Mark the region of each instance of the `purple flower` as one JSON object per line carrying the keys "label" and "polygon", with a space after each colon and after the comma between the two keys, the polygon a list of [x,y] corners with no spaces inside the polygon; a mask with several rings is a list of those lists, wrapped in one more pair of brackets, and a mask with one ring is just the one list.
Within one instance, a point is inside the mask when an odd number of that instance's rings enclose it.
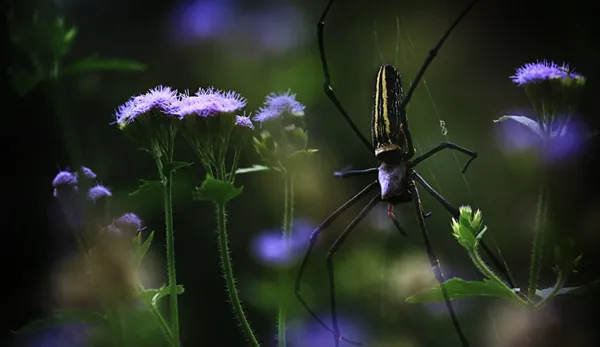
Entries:
{"label": "purple flower", "polygon": [[96,202],[99,200],[113,196],[110,190],[110,189],[106,187],[99,184],[97,184],[89,189],[88,194],[88,198],[93,201]]}
{"label": "purple flower", "polygon": [[91,180],[97,179],[95,178],[97,177],[96,175],[92,170],[84,166],[81,166],[81,171],[85,177],[86,177]]}
{"label": "purple flower", "polygon": [[250,129],[254,129],[254,126],[250,118],[246,116],[238,116],[240,115],[236,116],[236,120],[235,125],[237,126],[246,127]]}
{"label": "purple flower", "polygon": [[303,116],[304,112],[305,106],[296,100],[296,94],[291,94],[290,90],[278,94],[272,93],[267,96],[264,105],[259,110],[257,114],[254,118],[255,121],[262,122],[280,117],[287,113],[296,116]]}
{"label": "purple flower", "polygon": [[77,174],[72,172],[66,171],[60,171],[53,180],[52,185],[54,189],[53,195],[58,198],[61,194],[72,193],[77,191],[77,187],[78,181]]}
{"label": "purple flower", "polygon": [[583,149],[585,142],[591,135],[584,124],[579,120],[573,117],[569,120],[555,121],[547,133],[541,129],[536,121],[525,116],[507,115],[500,118],[494,122],[504,122],[507,120],[513,120],[513,122],[508,122],[498,129],[501,143],[505,150],[510,151],[517,151],[529,149],[535,149],[541,152],[545,160],[550,162],[557,161],[579,152]]}
{"label": "purple flower", "polygon": [[553,62],[544,61],[538,61],[534,63],[528,63],[517,69],[515,75],[509,76],[516,85],[523,86],[528,84],[537,83],[545,80],[556,79],[563,79],[568,77],[575,78],[581,77],[569,68],[568,64],[564,63],[560,66]]}
{"label": "purple flower", "polygon": [[160,85],[155,88],[148,91],[147,93],[130,98],[126,103],[118,107],[115,117],[117,125],[122,129],[127,125],[132,122],[138,117],[147,113],[153,110],[159,110],[166,114],[171,114],[174,106],[178,101],[178,95],[177,91],[170,88]]}
{"label": "purple flower", "polygon": [[[295,346],[328,347],[332,346],[334,342],[334,335],[323,327],[310,316],[303,320],[292,321],[289,325],[288,330],[288,341]],[[352,341],[366,343],[363,340],[365,337],[364,331],[361,327],[355,320],[338,316],[338,325],[342,337],[352,340]],[[331,319],[329,319],[329,313],[325,312],[321,312],[319,316],[325,323],[331,327]],[[339,345],[345,346],[349,346],[349,344],[343,342]]]}
{"label": "purple flower", "polygon": [[132,213],[126,213],[113,222],[114,225],[112,229],[119,232],[119,233],[123,233],[129,236],[135,236],[142,228],[142,222],[140,218],[136,214]]}
{"label": "purple flower", "polygon": [[308,244],[310,234],[315,227],[311,224],[302,220],[295,220],[292,226],[291,236],[289,242],[289,250],[287,250],[286,244],[281,229],[267,231],[260,234],[255,237],[252,242],[252,247],[257,258],[264,263],[272,265],[286,265],[294,261],[303,254]]}
{"label": "purple flower", "polygon": [[237,93],[232,91],[223,91],[210,87],[206,89],[200,88],[197,93],[193,96],[182,95],[181,99],[172,111],[172,113],[181,117],[194,114],[205,117],[210,117],[222,113],[232,113],[240,110],[246,106],[247,101]]}

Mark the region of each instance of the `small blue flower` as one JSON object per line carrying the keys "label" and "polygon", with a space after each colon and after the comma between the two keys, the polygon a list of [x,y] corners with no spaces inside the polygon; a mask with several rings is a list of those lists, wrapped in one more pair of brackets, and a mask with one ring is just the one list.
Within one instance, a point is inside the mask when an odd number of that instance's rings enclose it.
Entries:
{"label": "small blue flower", "polygon": [[178,95],[177,91],[170,88],[160,85],[155,88],[148,91],[147,93],[130,98],[126,103],[118,107],[115,117],[117,125],[122,128],[134,121],[136,118],[153,110],[159,110],[166,114],[172,114],[173,108],[178,101]]}
{"label": "small blue flower", "polygon": [[568,77],[575,78],[581,77],[570,69],[568,64],[564,63],[560,66],[553,62],[544,61],[538,61],[534,63],[528,63],[517,69],[515,75],[509,76],[516,85],[523,86],[528,84],[537,83],[545,80],[558,79],[563,79]]}
{"label": "small blue flower", "polygon": [[246,116],[238,116],[240,115],[236,116],[236,120],[235,125],[237,126],[246,127],[250,129],[254,129],[254,126],[250,118]]}
{"label": "small blue flower", "polygon": [[[290,323],[288,329],[288,340],[295,346],[328,347],[333,344],[334,335],[325,329],[311,317],[301,320],[295,320]],[[362,341],[365,337],[365,330],[358,321],[350,317],[338,316],[338,325],[342,336],[354,341]],[[316,312],[322,318],[328,317],[328,313],[324,312]],[[341,343],[347,347],[348,344]],[[329,322],[326,318],[324,322]]]}
{"label": "small blue flower", "polygon": [[309,236],[315,226],[303,220],[297,220],[293,223],[291,235],[289,242],[290,246],[288,250],[281,230],[269,230],[258,235],[253,239],[252,244],[255,256],[264,263],[272,265],[286,265],[296,260],[302,253],[309,240]]}
{"label": "small blue flower", "polygon": [[81,166],[81,171],[85,177],[86,177],[91,180],[97,179],[95,178],[97,177],[96,175],[92,170],[84,166]]}
{"label": "small blue flower", "polygon": [[97,184],[89,189],[88,194],[88,198],[94,202],[96,202],[99,200],[113,196],[110,190],[110,189],[106,187],[99,184]]}
{"label": "small blue flower", "polygon": [[294,116],[303,116],[304,112],[305,106],[296,100],[296,94],[292,94],[290,90],[278,94],[272,93],[267,96],[264,105],[259,110],[253,120],[263,123],[262,122],[280,117],[287,113],[288,113]]}
{"label": "small blue flower", "polygon": [[180,100],[172,111],[172,113],[181,117],[194,114],[200,116],[207,117],[211,117],[221,113],[232,113],[240,110],[246,106],[247,101],[237,93],[232,91],[222,91],[211,87],[206,89],[200,88],[194,96],[182,95]]}
{"label": "small blue flower", "polygon": [[68,192],[77,192],[77,187],[78,181],[77,174],[72,172],[66,171],[60,171],[53,180],[52,185],[54,189],[53,196],[57,197]]}

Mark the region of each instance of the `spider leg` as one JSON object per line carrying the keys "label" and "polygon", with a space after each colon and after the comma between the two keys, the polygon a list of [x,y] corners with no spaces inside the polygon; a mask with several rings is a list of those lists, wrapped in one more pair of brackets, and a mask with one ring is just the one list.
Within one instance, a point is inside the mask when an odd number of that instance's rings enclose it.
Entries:
{"label": "spider leg", "polygon": [[[374,181],[367,186],[362,190],[341,206],[321,223],[310,235],[309,245],[303,259],[297,276],[295,282],[295,294],[302,305],[315,320],[328,331],[335,333],[332,329],[327,326],[308,305],[301,295],[300,292],[301,281],[306,265],[318,238],[319,234],[328,227],[345,211],[351,206],[355,204],[358,200],[375,188],[377,187],[378,182]],[[345,339],[348,342],[357,345],[361,345],[360,343]]]}
{"label": "spider leg", "polygon": [[457,150],[458,151],[466,154],[472,157],[467,161],[461,173],[465,173],[468,167],[473,160],[477,158],[477,153],[475,152],[450,142],[442,142],[437,146],[425,153],[411,161],[409,167],[415,167],[421,162],[427,159],[438,152],[447,149]]}
{"label": "spider leg", "polygon": [[324,32],[325,22],[324,22],[328,12],[333,4],[334,0],[330,0],[327,6],[321,16],[317,25],[318,42],[324,80],[323,87],[326,94],[335,106],[345,120],[363,144],[373,155],[374,149],[372,145],[360,131],[356,125],[349,116],[337,98],[331,85],[331,78],[325,53],[324,40]]}
{"label": "spider leg", "polygon": [[463,333],[455,313],[449,298],[447,290],[444,284],[445,280],[440,265],[439,260],[436,255],[428,235],[424,218],[423,217],[423,209],[419,194],[413,180],[409,178],[409,190],[412,196],[414,205],[428,256],[431,265],[435,276],[440,286],[442,292],[455,329],[463,347],[469,346],[468,341]]}
{"label": "spider leg", "polygon": [[381,202],[381,195],[377,195],[369,201],[369,202],[349,224],[335,241],[327,253],[326,264],[328,272],[331,317],[335,342],[335,346],[339,347],[339,342],[342,338],[339,329],[337,317],[335,294],[334,268],[333,257],[356,226],[372,209],[377,203]]}
{"label": "spider leg", "polygon": [[335,177],[344,178],[354,176],[370,174],[378,171],[380,169],[377,167],[373,168],[371,168],[359,170],[355,170],[343,169],[339,171],[335,171],[334,174]]}

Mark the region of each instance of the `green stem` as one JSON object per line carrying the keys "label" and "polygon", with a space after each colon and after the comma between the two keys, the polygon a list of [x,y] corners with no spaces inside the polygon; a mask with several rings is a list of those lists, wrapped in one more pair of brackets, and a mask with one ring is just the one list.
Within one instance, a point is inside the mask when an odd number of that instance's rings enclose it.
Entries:
{"label": "green stem", "polygon": [[535,300],[537,283],[539,275],[541,262],[545,239],[545,230],[547,206],[547,193],[545,184],[542,182],[538,196],[536,217],[536,221],[534,231],[533,248],[531,261],[528,291],[528,297],[531,302]]}
{"label": "green stem", "polygon": [[[283,238],[286,255],[290,251],[291,233],[293,214],[293,205],[294,201],[293,186],[293,172],[288,172],[284,174],[284,206],[283,229]],[[286,338],[286,330],[287,326],[286,322],[287,318],[287,307],[285,299],[286,295],[282,294],[287,292],[288,276],[288,267],[282,267],[280,271],[280,298],[278,318],[278,341],[279,347],[286,347],[287,343]]]}
{"label": "green stem", "polygon": [[[218,234],[222,265],[225,276],[229,297],[235,312],[239,320],[246,335],[252,346],[256,347],[260,347],[260,346],[247,320],[239,298],[237,289],[235,283],[228,245],[228,241],[226,227],[226,209],[225,204],[215,203],[216,207]],[[222,173],[218,179],[222,179],[225,177]]]}
{"label": "green stem", "polygon": [[112,332],[113,337],[115,341],[115,346],[120,347],[125,347],[126,345],[123,333],[120,317],[117,304],[111,303],[105,303],[107,307],[106,306],[107,312],[107,318],[110,329]]}
{"label": "green stem", "polygon": [[528,305],[528,302],[515,293],[512,289],[493,272],[485,263],[481,257],[478,252],[479,240],[477,239],[474,246],[473,251],[469,251],[469,255],[473,262],[476,266],[485,276],[494,281],[501,284],[505,288],[512,293],[513,297],[520,303],[524,305]]}
{"label": "green stem", "polygon": [[170,302],[171,324],[172,343],[173,347],[180,347],[179,330],[178,301],[175,262],[174,237],[172,207],[172,178],[173,174],[170,170],[165,176],[163,173],[164,197],[165,218],[166,236],[166,244],[168,275],[168,283],[170,291]]}

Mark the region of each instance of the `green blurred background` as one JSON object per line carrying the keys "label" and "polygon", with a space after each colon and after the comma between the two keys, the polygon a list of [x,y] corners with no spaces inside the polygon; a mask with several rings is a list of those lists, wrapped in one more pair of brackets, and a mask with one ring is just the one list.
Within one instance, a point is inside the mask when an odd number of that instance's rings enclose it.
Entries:
{"label": "green blurred background", "polygon": [[[15,111],[5,110],[15,122],[6,137],[16,188],[9,213],[20,222],[7,230],[7,246],[16,251],[4,280],[16,283],[10,329],[15,329],[31,319],[43,316],[57,302],[50,293],[53,270],[62,257],[68,237],[55,222],[50,183],[57,169],[80,161],[96,172],[104,184],[114,189],[114,212],[137,212],[150,230],[156,230],[151,283],[158,286],[166,280],[163,262],[162,203],[160,196],[127,197],[141,179],[155,179],[154,162],[110,124],[115,108],[132,96],[161,84],[192,91],[207,86],[236,91],[249,100],[247,111],[257,110],[268,93],[290,89],[304,105],[311,147],[320,149],[309,167],[297,177],[295,216],[316,225],[367,183],[370,178],[336,180],[331,173],[344,167],[363,168],[377,165],[324,95],[315,26],[326,1],[177,0],[173,1],[57,1],[58,11],[79,33],[69,56],[78,58],[97,51],[101,56],[135,59],[149,66],[144,73],[87,73],[63,80],[59,87],[41,86],[23,98],[10,94]],[[490,1],[482,0],[455,30],[426,74],[408,108],[410,127],[419,153],[446,139],[439,124],[443,119],[449,140],[480,153],[464,177],[459,171],[466,158],[445,151],[419,166],[419,172],[454,205],[469,204],[483,211],[491,239],[495,240],[519,284],[526,285],[539,167],[532,151],[508,151],[494,119],[508,113],[530,114],[526,95],[508,79],[520,65],[540,59],[565,61],[589,79],[579,116],[591,130],[598,128],[597,105],[600,47],[592,4],[585,1]],[[459,344],[442,305],[406,305],[404,298],[433,280],[411,205],[397,206],[396,215],[410,236],[403,239],[392,227],[382,205],[361,224],[336,257],[340,314],[361,327],[360,339],[368,346],[454,346]],[[403,72],[405,92],[427,54],[468,1],[413,0],[377,1],[337,1],[331,11],[325,29],[326,49],[336,94],[364,134],[368,136],[374,75],[380,63],[393,63]],[[174,202],[178,280],[187,290],[180,300],[182,342],[187,346],[243,346],[245,341],[228,304],[219,265],[212,205],[191,202],[190,190],[205,177],[198,164],[176,174]],[[229,206],[229,228],[233,263],[247,314],[265,347],[276,345],[276,269],[259,261],[251,246],[253,238],[266,230],[280,227],[283,209],[282,182],[272,173],[258,173],[239,176],[238,183],[244,185],[244,193]],[[522,321],[496,300],[480,299],[457,302],[460,319],[473,345],[498,346],[587,346],[595,338],[592,303],[599,301],[594,296],[561,298],[549,310],[550,321]],[[552,169],[564,180],[554,197],[552,224],[574,237],[584,256],[579,273],[571,275],[569,284],[578,285],[596,278],[600,202],[596,194],[598,140],[594,138],[584,148]],[[464,251],[452,237],[448,213],[423,191],[423,206],[434,214],[428,220],[429,231],[447,277],[480,279]],[[337,222],[322,239],[309,267],[303,291],[320,313],[328,313],[325,250],[361,206],[356,206]],[[308,324],[310,318],[295,301],[291,285],[288,295],[295,324]],[[259,162],[250,145],[242,157],[242,167]],[[181,161],[194,159],[183,140],[176,156]],[[541,284],[550,286],[554,279],[548,260]],[[25,13],[29,3],[18,2],[15,7]]]}

